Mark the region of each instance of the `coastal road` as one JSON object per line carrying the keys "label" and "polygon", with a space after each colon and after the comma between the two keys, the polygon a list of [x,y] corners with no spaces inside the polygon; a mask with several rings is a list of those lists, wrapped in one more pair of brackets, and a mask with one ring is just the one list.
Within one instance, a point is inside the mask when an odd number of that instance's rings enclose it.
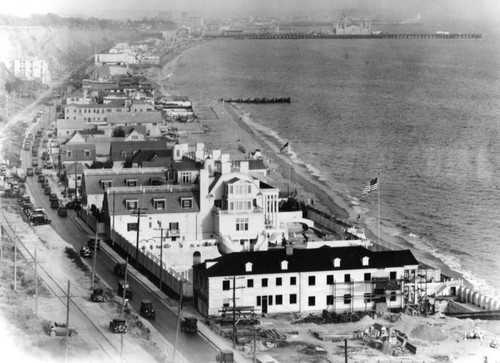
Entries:
{"label": "coastal road", "polygon": [[[45,195],[36,175],[28,178],[26,183],[37,206],[44,208],[52,222],[52,226],[61,238],[72,245],[75,251],[79,252],[80,248],[86,244],[89,236],[87,230],[74,220],[78,218],[73,210],[68,211],[68,217],[64,218],[57,215],[57,210],[50,207],[48,196]],[[128,303],[138,312],[141,299],[152,299],[156,314],[156,319],[150,322],[167,341],[174,345],[176,332],[177,315],[142,283],[131,276],[129,280],[131,290],[134,298]],[[187,335],[180,332],[178,338],[177,351],[179,356],[183,356],[190,362],[200,362],[215,361],[218,350],[200,335]],[[98,251],[96,257],[96,275],[116,293],[118,281],[122,278],[115,275],[113,271],[115,260],[109,255],[103,251]],[[23,151],[21,156],[23,168],[31,166],[31,151]],[[55,171],[44,170],[44,173],[52,175],[51,186],[54,191],[57,187],[57,178]],[[88,260],[90,268],[93,261]],[[89,285],[89,297],[91,291]]]}

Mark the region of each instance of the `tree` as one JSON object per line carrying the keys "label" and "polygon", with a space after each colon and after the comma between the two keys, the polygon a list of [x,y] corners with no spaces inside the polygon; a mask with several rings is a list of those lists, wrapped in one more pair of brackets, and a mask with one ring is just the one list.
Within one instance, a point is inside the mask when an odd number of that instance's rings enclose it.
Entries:
{"label": "tree", "polygon": [[113,129],[112,133],[112,137],[125,137],[125,130],[120,126]]}

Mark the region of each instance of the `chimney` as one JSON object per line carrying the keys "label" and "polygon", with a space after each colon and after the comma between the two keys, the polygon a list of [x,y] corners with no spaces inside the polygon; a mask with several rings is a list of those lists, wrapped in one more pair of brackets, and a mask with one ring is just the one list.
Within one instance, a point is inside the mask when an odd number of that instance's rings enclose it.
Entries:
{"label": "chimney", "polygon": [[219,160],[221,156],[221,150],[212,150],[212,159],[215,160]]}
{"label": "chimney", "polygon": [[221,174],[223,175],[227,174],[231,172],[231,166],[230,162],[226,161],[227,162],[221,162]]}
{"label": "chimney", "polygon": [[285,247],[286,255],[288,256],[292,256],[293,254],[293,246],[288,245]]}
{"label": "chimney", "polygon": [[240,173],[244,174],[248,174],[249,170],[249,162],[247,160],[244,160],[240,161]]}

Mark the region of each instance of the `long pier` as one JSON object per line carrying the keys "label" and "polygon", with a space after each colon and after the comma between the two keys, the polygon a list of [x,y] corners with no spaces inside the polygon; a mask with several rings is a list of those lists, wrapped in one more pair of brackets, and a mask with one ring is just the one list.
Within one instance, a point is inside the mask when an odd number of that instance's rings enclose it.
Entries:
{"label": "long pier", "polygon": [[207,38],[221,38],[244,39],[482,39],[482,33],[451,33],[447,34],[425,33],[393,33],[371,34],[312,34],[290,33],[240,33],[236,34],[209,34],[203,35]]}

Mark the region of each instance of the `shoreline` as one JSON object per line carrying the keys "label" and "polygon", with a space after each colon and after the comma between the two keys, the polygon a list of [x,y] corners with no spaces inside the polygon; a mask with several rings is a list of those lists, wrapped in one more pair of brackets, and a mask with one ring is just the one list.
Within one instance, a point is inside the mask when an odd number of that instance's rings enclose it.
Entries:
{"label": "shoreline", "polygon": [[[203,143],[210,149],[219,149],[224,153],[230,154],[232,159],[239,159],[238,155],[244,155],[239,147],[241,144],[248,151],[260,149],[263,155],[264,160],[271,172],[268,176],[267,181],[282,190],[288,185],[288,160],[291,160],[290,174],[291,190],[296,189],[301,200],[310,199],[314,201],[314,206],[343,220],[354,226],[364,228],[366,236],[376,245],[386,249],[410,249],[419,262],[441,270],[443,275],[464,280],[465,285],[473,287],[472,283],[465,278],[464,274],[455,270],[442,259],[434,255],[424,246],[418,246],[406,239],[404,235],[395,228],[381,223],[380,234],[380,241],[377,235],[378,231],[377,216],[366,215],[369,210],[366,206],[349,204],[349,200],[336,193],[328,192],[332,187],[317,177],[302,163],[296,163],[291,157],[294,152],[279,154],[279,148],[288,140],[280,140],[278,135],[266,134],[252,118],[250,114],[241,105],[231,104],[222,104],[215,100],[197,98],[195,94],[188,94],[196,113],[207,111],[206,115],[200,115],[201,122],[197,125],[196,132],[188,132],[182,136],[180,142],[195,143]],[[182,52],[178,53],[171,61],[165,64],[162,74],[175,73]],[[176,123],[180,130],[186,126]],[[204,131],[199,132],[200,128]],[[358,214],[361,218],[357,219]]]}

